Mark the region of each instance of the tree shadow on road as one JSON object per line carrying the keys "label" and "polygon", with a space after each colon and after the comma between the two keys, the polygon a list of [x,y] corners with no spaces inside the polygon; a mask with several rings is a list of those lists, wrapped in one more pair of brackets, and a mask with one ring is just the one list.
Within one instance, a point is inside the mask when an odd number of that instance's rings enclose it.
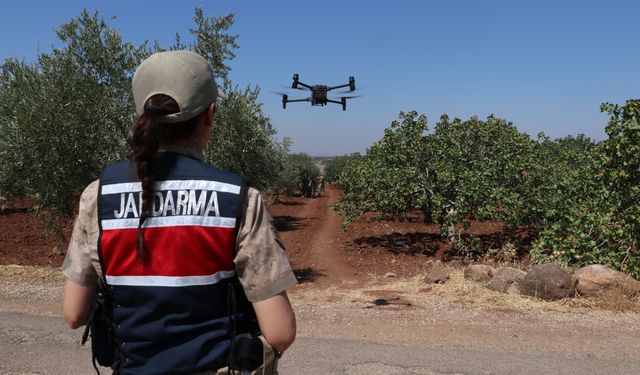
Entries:
{"label": "tree shadow on road", "polygon": [[359,237],[353,240],[357,250],[361,251],[371,249],[382,249],[395,254],[434,256],[437,260],[451,260],[463,256],[475,258],[483,256],[488,249],[500,249],[505,243],[514,242],[517,247],[517,256],[521,257],[527,254],[533,237],[527,230],[518,232],[515,238],[502,231],[498,231],[491,233],[463,233],[460,238],[466,243],[467,253],[462,255],[459,250],[453,249],[446,239],[439,234],[422,232],[399,233],[395,232],[383,235]]}
{"label": "tree shadow on road", "polygon": [[402,233],[394,232],[389,234],[376,236],[366,236],[354,239],[353,242],[359,250],[374,248],[383,248],[392,253],[398,254],[400,253],[410,255],[424,254],[432,257],[440,247],[444,241],[439,234],[417,232],[409,233]]}
{"label": "tree shadow on road", "polygon": [[279,200],[277,203],[277,204],[285,206],[299,206],[304,204],[303,202],[295,201],[287,201]]}
{"label": "tree shadow on road", "polygon": [[316,217],[306,217],[304,218],[284,215],[282,216],[274,216],[274,225],[279,232],[293,231],[305,228],[311,225],[311,221],[320,219]]}
{"label": "tree shadow on road", "polygon": [[301,229],[308,226],[305,222],[304,218],[297,217],[285,215],[283,216],[273,216],[274,225],[279,232],[291,231]]}

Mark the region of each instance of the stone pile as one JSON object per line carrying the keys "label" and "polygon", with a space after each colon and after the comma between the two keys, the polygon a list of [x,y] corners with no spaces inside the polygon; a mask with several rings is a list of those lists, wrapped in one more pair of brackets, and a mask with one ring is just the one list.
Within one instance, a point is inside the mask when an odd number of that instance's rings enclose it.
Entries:
{"label": "stone pile", "polygon": [[[572,275],[556,264],[544,264],[532,266],[527,272],[511,267],[504,267],[494,268],[490,266],[481,264],[468,266],[464,271],[465,279],[481,283],[491,290],[511,294],[518,294],[536,297],[546,300],[555,300],[572,297],[576,295],[587,297],[595,297],[612,288],[618,288],[630,297],[640,295],[640,282],[625,274],[603,265],[591,265],[578,269]],[[433,266],[424,281],[428,283],[443,283],[448,281],[450,270],[440,265]]]}

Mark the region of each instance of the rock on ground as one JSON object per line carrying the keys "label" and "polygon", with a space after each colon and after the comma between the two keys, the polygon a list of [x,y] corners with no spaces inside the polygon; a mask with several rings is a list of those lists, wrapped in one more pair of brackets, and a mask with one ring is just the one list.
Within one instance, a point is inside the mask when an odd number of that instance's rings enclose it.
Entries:
{"label": "rock on ground", "polygon": [[558,265],[550,263],[548,264],[536,265],[532,267],[522,281],[520,290],[522,294],[537,297],[546,300],[555,300],[570,297],[575,294],[575,283],[572,277]]}
{"label": "rock on ground", "polygon": [[428,272],[428,273],[424,280],[425,283],[434,284],[441,284],[446,282],[450,278],[451,270],[447,267],[443,266],[439,264],[434,264]]}
{"label": "rock on ground", "polygon": [[470,280],[478,282],[486,283],[490,281],[493,277],[496,271],[493,267],[486,265],[479,264],[477,265],[471,265],[464,270],[464,278]]}
{"label": "rock on ground", "polygon": [[583,267],[578,270],[573,274],[576,281],[576,290],[581,296],[590,297],[594,297],[598,296],[607,290],[613,287],[620,287],[625,294],[634,295],[640,294],[640,282],[625,274],[619,271],[614,270],[604,265],[596,264]]}
{"label": "rock on ground", "polygon": [[495,271],[494,275],[490,282],[486,285],[488,289],[495,291],[512,294],[520,294],[520,285],[527,273],[518,269],[510,267],[501,267]]}

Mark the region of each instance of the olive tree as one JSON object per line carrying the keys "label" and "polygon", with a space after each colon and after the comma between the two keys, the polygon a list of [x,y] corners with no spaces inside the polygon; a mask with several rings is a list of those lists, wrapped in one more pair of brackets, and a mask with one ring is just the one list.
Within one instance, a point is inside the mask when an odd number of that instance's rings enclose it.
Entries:
{"label": "olive tree", "polygon": [[144,46],[136,46],[126,42],[96,14],[85,12],[62,26],[55,32],[64,46],[39,55],[36,62],[31,64],[11,59],[5,60],[0,77],[0,147],[4,161],[0,169],[0,190],[4,194],[29,194],[38,210],[50,210],[53,218],[72,214],[78,194],[89,181],[96,178],[103,164],[126,157],[126,141],[134,111],[130,93],[130,78],[135,68],[146,54]]}
{"label": "olive tree", "polygon": [[274,140],[275,130],[272,126],[269,118],[264,115],[261,109],[261,105],[257,100],[259,88],[252,89],[248,88],[243,91],[237,88],[227,91],[226,97],[219,101],[219,107],[215,116],[213,136],[205,151],[205,155],[208,161],[217,166],[245,176],[250,184],[258,189],[276,191],[284,169],[283,165],[287,150],[287,143]]}
{"label": "olive tree", "polygon": [[[124,41],[116,29],[112,27],[96,12],[84,11],[55,31],[61,46],[40,54],[33,63],[7,58],[0,68],[0,155],[0,196],[30,195],[37,211],[53,219],[72,216],[80,191],[95,178],[105,164],[126,158],[129,153],[128,144],[135,112],[131,91],[131,79],[139,63],[153,52],[165,49],[157,41],[151,49],[146,42],[139,45]],[[191,49],[204,56],[229,93],[219,104],[215,138],[206,153],[209,161],[243,175],[257,187],[274,189],[282,169],[286,143],[275,141],[275,131],[257,99],[259,88],[243,90],[235,89],[228,78],[229,60],[234,59],[238,36],[228,32],[234,21],[233,13],[223,16],[207,16],[197,7],[193,18],[195,26],[190,30],[192,41],[185,44],[177,33],[175,44],[166,49]]]}
{"label": "olive tree", "polygon": [[284,189],[285,194],[290,196],[294,193],[299,191],[300,188],[319,177],[321,173],[319,168],[313,160],[313,158],[307,154],[303,153],[294,153],[292,154],[287,154],[284,160],[283,170],[280,177],[279,186]]}

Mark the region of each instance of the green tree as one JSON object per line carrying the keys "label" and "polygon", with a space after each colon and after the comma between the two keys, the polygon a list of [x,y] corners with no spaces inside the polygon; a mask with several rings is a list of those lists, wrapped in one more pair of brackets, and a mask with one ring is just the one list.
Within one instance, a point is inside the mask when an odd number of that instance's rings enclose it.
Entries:
{"label": "green tree", "polygon": [[290,196],[298,191],[306,184],[320,176],[320,170],[314,161],[312,157],[304,153],[294,153],[286,155],[284,162],[284,166],[279,183],[279,186],[283,188],[286,194]]}
{"label": "green tree", "polygon": [[[237,43],[238,35],[230,34],[229,31],[235,21],[235,15],[231,13],[223,16],[205,16],[201,8],[197,6],[193,19],[196,27],[189,30],[195,41],[187,47],[207,59],[214,72],[214,76],[224,78],[226,84],[228,81],[228,74],[231,69],[225,62],[235,59],[235,49],[240,48]],[[175,49],[184,49],[180,42],[180,37],[177,38]]]}
{"label": "green tree", "polygon": [[340,176],[343,171],[350,163],[355,162],[362,157],[359,153],[352,153],[354,154],[334,157],[327,161],[323,172],[323,176],[326,182],[334,182],[338,181]]}
{"label": "green tree", "polygon": [[90,180],[96,178],[102,165],[124,157],[126,153],[126,140],[134,111],[130,95],[130,78],[136,66],[146,54],[145,48],[123,42],[116,30],[110,28],[97,14],[84,11],[80,16],[63,25],[56,33],[64,46],[39,55],[37,61],[33,64],[7,59],[2,66],[0,89],[0,146],[5,162],[0,169],[0,192],[29,194],[38,209],[51,210],[53,218],[72,215],[78,194]]}
{"label": "green tree", "polygon": [[640,255],[638,251],[638,240],[640,236],[640,190],[638,178],[640,174],[640,163],[638,157],[640,150],[640,100],[630,100],[623,106],[604,104],[601,109],[609,113],[610,119],[606,129],[608,139],[589,150],[588,155],[595,163],[594,172],[577,182],[589,187],[578,192],[583,194],[581,199],[574,199],[573,207],[558,220],[545,229],[534,243],[531,253],[533,260],[537,262],[553,261],[570,266],[580,266],[596,263],[606,264],[640,279]]}
{"label": "green tree", "polygon": [[[490,116],[485,121],[474,117],[465,121],[442,116],[431,134],[427,134],[427,119],[413,112],[399,115],[402,121],[394,121],[381,140],[372,146],[365,157],[345,168],[339,182],[345,191],[335,207],[345,215],[347,224],[364,212],[377,212],[382,215],[401,216],[408,211],[421,209],[427,222],[441,224],[441,232],[454,245],[463,245],[456,225],[471,220],[498,220],[507,224],[507,228],[514,234],[515,229],[524,225],[538,227],[552,222],[567,211],[566,194],[580,190],[574,186],[582,174],[574,175],[568,172],[573,168],[580,171],[587,170],[589,158],[575,155],[584,147],[588,148],[594,145],[584,138],[562,140],[559,144],[570,144],[576,146],[558,154],[557,144],[541,135],[542,141],[536,142],[517,130],[510,122]],[[579,169],[575,165],[576,159],[581,160]]]}
{"label": "green tree", "polygon": [[[83,12],[55,31],[62,45],[48,53],[41,53],[33,64],[6,58],[0,70],[0,156],[7,162],[0,163],[0,195],[7,196],[27,194],[34,200],[36,212],[48,212],[53,219],[72,215],[80,192],[98,173],[105,164],[126,158],[129,151],[128,141],[135,111],[131,94],[131,79],[138,64],[153,52],[165,49],[156,42],[151,49],[145,43],[138,45],[123,41],[116,29],[110,27],[98,13]],[[259,88],[242,90],[234,88],[228,77],[228,61],[234,57],[238,36],[228,32],[234,21],[233,13],[223,16],[207,16],[197,7],[193,18],[195,27],[190,30],[193,41],[185,44],[176,33],[176,43],[168,49],[191,49],[205,56],[229,93],[228,97],[220,101],[217,114],[216,133],[206,154],[210,162],[244,175],[255,186],[274,190],[280,175],[287,144],[274,139],[275,131],[257,99]]]}
{"label": "green tree", "polygon": [[609,138],[602,144],[602,153],[604,157],[604,166],[601,174],[603,183],[615,198],[616,205],[615,210],[620,213],[622,223],[631,230],[636,240],[640,235],[640,99],[626,101],[624,107],[608,103],[602,105],[600,110],[608,112],[610,120],[605,129]]}
{"label": "green tree", "polygon": [[287,148],[286,142],[278,142],[274,137],[276,132],[269,119],[262,112],[261,105],[257,100],[259,88],[252,89],[248,88],[244,91],[237,89],[228,92],[224,99],[219,100],[219,108],[216,113],[214,132],[205,152],[205,156],[209,162],[217,166],[245,176],[251,185],[259,189],[275,192],[281,180]]}
{"label": "green tree", "polygon": [[425,141],[424,134],[427,129],[427,120],[425,116],[420,116],[415,112],[401,113],[398,120],[392,122],[391,126],[385,130],[383,138],[368,149],[366,155],[355,162],[347,164],[339,179],[339,183],[344,191],[334,208],[346,216],[344,221],[348,224],[365,212],[377,212],[383,215],[401,216],[407,211],[415,209],[424,209],[428,204],[428,198],[431,194],[430,177],[430,170],[425,164]]}

